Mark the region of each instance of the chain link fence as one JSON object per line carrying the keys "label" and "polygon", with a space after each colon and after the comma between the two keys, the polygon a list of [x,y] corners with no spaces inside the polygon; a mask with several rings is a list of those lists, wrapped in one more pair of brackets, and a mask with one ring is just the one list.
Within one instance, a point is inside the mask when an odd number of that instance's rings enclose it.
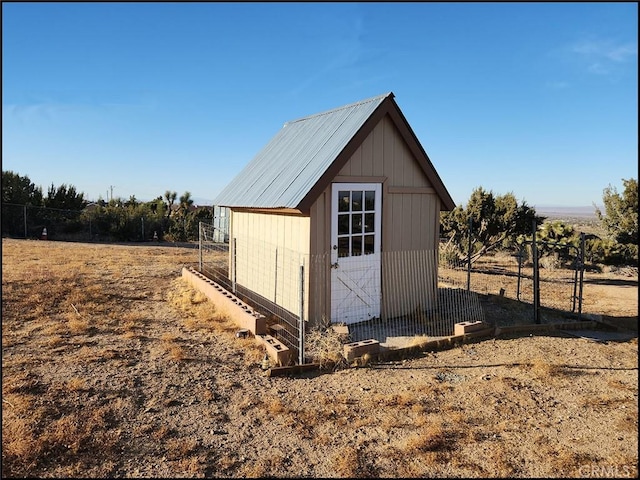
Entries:
{"label": "chain link fence", "polygon": [[17,238],[41,239],[45,228],[49,238],[67,239],[72,236],[79,237],[91,236],[90,227],[83,217],[82,211],[57,209],[27,205],[21,205],[9,203],[2,203],[2,235]]}

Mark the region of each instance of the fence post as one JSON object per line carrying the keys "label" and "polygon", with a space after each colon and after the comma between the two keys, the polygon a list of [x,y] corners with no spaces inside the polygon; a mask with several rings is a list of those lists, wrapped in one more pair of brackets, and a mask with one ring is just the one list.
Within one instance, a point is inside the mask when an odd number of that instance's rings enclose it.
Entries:
{"label": "fence post", "polygon": [[580,236],[580,244],[579,265],[580,271],[578,305],[578,320],[581,320],[582,303],[583,295],[584,266],[585,246],[585,233],[582,232]]}
{"label": "fence post", "polygon": [[28,234],[27,223],[27,206],[25,205],[23,206],[24,218],[24,234],[26,240]]}
{"label": "fence post", "polygon": [[524,243],[520,245],[518,255],[517,253],[518,268],[517,289],[517,300],[520,301],[520,293],[521,275],[522,263],[524,255],[524,247]]}
{"label": "fence post", "polygon": [[274,298],[273,303],[277,303],[278,280],[278,249],[277,246],[275,250],[275,254],[274,285]]}
{"label": "fence post", "polygon": [[470,291],[470,287],[471,265],[471,261],[472,239],[472,234],[473,218],[469,216],[469,233],[468,231],[469,239],[468,245],[467,268],[467,291]]}
{"label": "fence post", "polygon": [[304,321],[304,262],[300,267],[300,303],[299,326],[299,363],[300,365],[304,364],[304,336],[305,332]]}
{"label": "fence post", "polygon": [[141,226],[142,240],[144,243],[145,238],[144,227],[144,217],[141,217]]}
{"label": "fence post", "polygon": [[538,251],[537,250],[536,238],[537,226],[535,218],[532,223],[532,246],[533,268],[533,291],[534,311],[534,323],[539,324],[541,323],[540,318],[540,310],[539,312],[540,304],[539,277]]}
{"label": "fence post", "polygon": [[203,224],[200,220],[199,225],[199,230],[198,228],[199,235],[198,239],[199,243],[199,270],[202,274],[203,270],[203,239],[202,241],[203,233]]}
{"label": "fence post", "polygon": [[575,314],[576,308],[577,295],[578,283],[578,274],[580,267],[580,247],[574,247],[576,251],[576,256],[574,262],[573,287],[572,302],[572,308],[571,312]]}
{"label": "fence post", "polygon": [[236,254],[237,240],[235,237],[233,240],[233,271],[232,286],[232,290],[233,294],[236,294],[236,290],[237,268],[237,256]]}

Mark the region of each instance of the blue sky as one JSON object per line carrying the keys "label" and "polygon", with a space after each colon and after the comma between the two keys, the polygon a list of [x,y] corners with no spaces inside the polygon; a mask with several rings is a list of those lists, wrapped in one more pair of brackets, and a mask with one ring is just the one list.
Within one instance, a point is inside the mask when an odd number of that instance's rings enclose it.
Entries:
{"label": "blue sky", "polygon": [[622,178],[638,178],[638,3],[37,3],[2,2],[2,168],[27,176],[46,193],[49,185],[72,185],[90,201],[109,196],[150,200],[170,189],[180,195],[188,190],[197,203],[209,203],[288,121],[391,91],[455,201],[464,205],[477,186],[501,195],[510,192],[531,206],[586,206],[602,203],[602,190],[610,184],[622,191]]}

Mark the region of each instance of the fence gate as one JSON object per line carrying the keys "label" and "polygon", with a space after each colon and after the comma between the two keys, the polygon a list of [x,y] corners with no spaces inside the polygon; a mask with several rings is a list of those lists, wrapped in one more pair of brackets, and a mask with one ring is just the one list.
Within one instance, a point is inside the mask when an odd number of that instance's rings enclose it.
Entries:
{"label": "fence gate", "polygon": [[[517,300],[533,304],[532,319],[534,323],[543,323],[543,320],[565,317],[568,313],[580,319],[582,311],[583,276],[584,270],[584,247],[585,237],[582,233],[579,247],[561,242],[537,241],[534,234],[533,239],[523,243],[517,256],[518,266]],[[526,261],[526,257],[530,257],[530,261]]]}

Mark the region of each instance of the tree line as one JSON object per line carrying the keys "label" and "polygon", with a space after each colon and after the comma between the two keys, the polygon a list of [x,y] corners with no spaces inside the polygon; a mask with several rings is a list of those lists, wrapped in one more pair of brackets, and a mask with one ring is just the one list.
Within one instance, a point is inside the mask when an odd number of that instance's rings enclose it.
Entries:
{"label": "tree line", "polygon": [[[567,261],[576,255],[569,252],[580,247],[581,234],[572,226],[558,220],[551,221],[540,215],[524,201],[519,203],[513,193],[498,195],[479,187],[474,190],[465,206],[460,205],[450,212],[441,212],[441,237],[445,243],[445,254],[458,260],[469,260],[473,262],[484,255],[500,250],[514,253],[523,252],[522,247],[531,243],[534,224],[541,256],[554,254],[558,255],[560,261]],[[604,213],[594,205],[594,211],[605,234],[601,237],[594,234],[585,236],[585,254],[584,263],[611,265],[638,265],[638,188],[636,179],[622,179],[624,190],[620,193],[611,184],[603,190]]]}
{"label": "tree line", "polygon": [[198,225],[200,221],[211,223],[213,218],[212,207],[195,208],[189,191],[178,197],[176,192],[168,190],[162,195],[150,201],[138,201],[133,194],[127,199],[116,197],[106,201],[101,198],[96,202],[89,202],[82,192],[78,192],[75,187],[64,184],[57,187],[52,183],[46,194],[27,177],[11,171],[2,171],[2,235],[22,236],[38,238],[42,235],[42,229],[47,228],[48,238],[81,240],[94,239],[109,241],[142,241],[146,240],[193,241],[198,239]]}
{"label": "tree line", "polygon": [[[133,196],[91,203],[73,186],[51,184],[46,195],[29,178],[10,171],[2,171],[2,234],[38,237],[42,228],[55,229],[48,235],[54,234],[80,237],[88,232],[92,238],[121,241],[150,240],[156,235],[158,240],[179,241],[194,241],[198,239],[198,222],[213,223],[213,207],[194,209],[189,191],[178,197],[175,191],[166,190],[164,195],[147,202],[140,202]],[[466,206],[460,205],[451,211],[441,213],[441,237],[444,241],[445,252],[462,260],[470,258],[472,262],[483,256],[499,250],[520,251],[523,244],[531,241],[534,223],[536,227],[536,236],[541,242],[541,253],[558,246],[579,247],[580,235],[575,228],[560,221],[548,221],[524,201],[519,202],[513,193],[498,195],[479,187],[473,190]],[[622,179],[624,188],[620,193],[611,184],[603,190],[604,213],[594,205],[595,212],[604,232],[605,236],[589,235],[585,245],[585,261],[610,265],[638,265],[638,188],[636,179]],[[21,234],[29,223],[27,235]]]}

